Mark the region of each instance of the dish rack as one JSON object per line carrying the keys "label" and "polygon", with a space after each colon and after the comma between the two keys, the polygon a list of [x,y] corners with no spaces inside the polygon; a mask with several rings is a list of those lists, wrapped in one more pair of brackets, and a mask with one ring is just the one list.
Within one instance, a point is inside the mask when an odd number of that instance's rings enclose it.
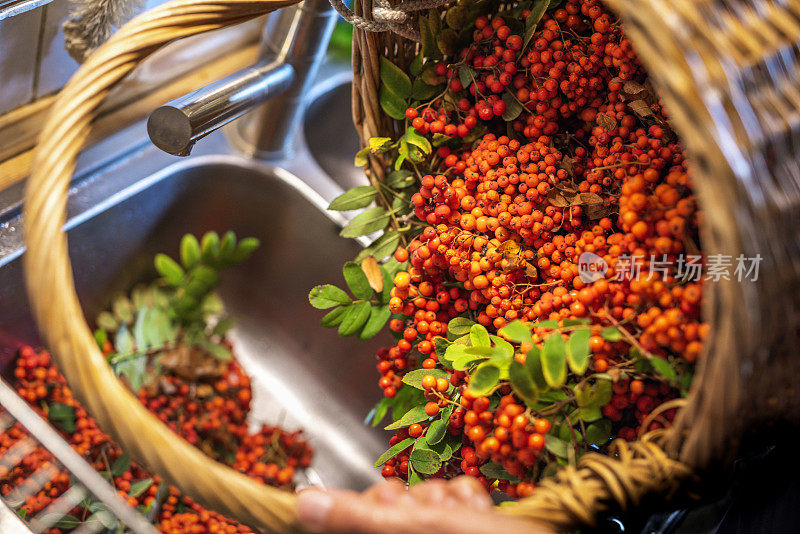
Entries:
{"label": "dish rack", "polygon": [[[23,465],[34,456],[46,451],[53,459],[49,462],[43,462],[39,468],[19,483],[14,479],[9,491],[3,495],[0,505],[0,531],[4,534],[38,534],[61,525],[66,527],[71,519],[69,512],[81,503],[87,504],[87,516],[73,533],[80,534],[93,534],[99,532],[146,534],[155,534],[156,530],[145,516],[121,499],[107,479],[97,471],[80,455],[40,416],[23,400],[5,380],[0,379],[0,434],[6,434],[14,441],[0,456],[0,482],[11,474],[15,467]],[[70,478],[70,488],[54,497],[50,504],[35,515],[27,516],[20,511],[29,498],[36,494],[56,477],[66,475]],[[155,514],[158,510],[154,508],[149,513]]]}

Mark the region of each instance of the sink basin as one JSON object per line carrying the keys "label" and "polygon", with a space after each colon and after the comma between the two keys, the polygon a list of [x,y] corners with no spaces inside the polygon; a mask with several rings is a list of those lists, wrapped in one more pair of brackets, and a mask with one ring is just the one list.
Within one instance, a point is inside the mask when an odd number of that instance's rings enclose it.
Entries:
{"label": "sink basin", "polygon": [[[381,478],[372,463],[386,447],[383,432],[366,427],[362,421],[378,397],[373,366],[377,344],[339,338],[336,332],[318,326],[322,313],[308,305],[307,294],[314,285],[327,282],[343,284],[340,266],[358,253],[358,243],[337,237],[340,223],[322,209],[327,202],[291,173],[240,157],[215,155],[194,157],[143,178],[129,181],[127,187],[95,204],[71,199],[69,241],[77,287],[86,315],[91,318],[110,303],[112,295],[154,275],[151,258],[160,250],[176,257],[181,236],[188,231],[198,235],[210,230],[234,230],[239,237],[256,236],[263,244],[247,262],[225,274],[220,296],[238,322],[233,334],[235,352],[254,381],[253,423],[280,424],[288,429],[303,428],[316,452],[309,482],[359,490]],[[21,263],[25,257],[21,250],[3,255],[3,245],[17,224],[13,221],[0,225],[0,365],[7,369],[19,344],[39,344],[24,291]],[[73,196],[79,197],[81,188],[76,187]],[[95,184],[91,191],[103,190]]]}
{"label": "sink basin", "polygon": [[312,102],[309,106],[305,117],[304,130],[305,139],[309,152],[319,166],[344,190],[361,185],[369,185],[363,169],[354,165],[354,156],[360,147],[359,136],[352,123],[351,106],[352,83],[344,83],[326,92]]}

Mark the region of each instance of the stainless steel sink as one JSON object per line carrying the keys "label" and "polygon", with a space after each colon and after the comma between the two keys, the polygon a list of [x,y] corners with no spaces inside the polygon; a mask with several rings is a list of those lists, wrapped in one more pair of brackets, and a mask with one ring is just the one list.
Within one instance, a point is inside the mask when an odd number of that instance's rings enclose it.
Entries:
{"label": "stainless steel sink", "polygon": [[[92,318],[109,304],[114,294],[153,277],[152,257],[161,250],[176,256],[182,234],[234,230],[238,236],[256,236],[263,245],[247,262],[225,274],[219,294],[238,323],[232,334],[237,356],[253,379],[252,425],[267,423],[304,431],[316,451],[312,467],[299,483],[362,490],[381,478],[373,462],[386,447],[386,434],[363,424],[365,416],[380,395],[375,383],[374,354],[380,343],[338,338],[337,332],[318,325],[323,313],[308,305],[307,292],[318,283],[343,284],[341,265],[355,256],[367,240],[345,240],[337,234],[352,214],[325,211],[330,201],[351,186],[367,183],[362,171],[351,164],[358,143],[349,115],[349,66],[325,65],[308,101],[312,104],[303,131],[297,132],[297,152],[291,159],[265,163],[235,152],[221,130],[202,140],[187,159],[175,159],[149,144],[144,123],[134,125],[82,153],[69,194],[67,231],[77,290],[87,317]],[[7,379],[19,346],[41,344],[24,289],[22,266],[24,259],[24,222],[21,212],[21,186],[0,192],[0,374]],[[21,532],[5,526],[16,516],[0,502],[0,531]],[[46,448],[55,444],[37,436]]]}
{"label": "stainless steel sink", "polygon": [[351,108],[351,96],[352,84],[344,83],[321,95],[311,103],[305,116],[304,129],[305,141],[312,156],[320,167],[339,185],[346,190],[356,186],[369,184],[362,168],[354,166],[354,156],[360,147],[358,135],[352,123]]}
{"label": "stainless steel sink", "polygon": [[[153,276],[152,257],[161,250],[175,255],[182,234],[232,230],[240,236],[256,236],[263,244],[252,258],[226,275],[219,294],[239,324],[232,333],[237,355],[254,381],[253,423],[279,424],[290,429],[304,429],[317,453],[307,483],[360,490],[381,478],[372,463],[387,445],[385,435],[364,425],[362,421],[379,396],[374,377],[374,353],[379,343],[339,338],[336,332],[318,326],[322,313],[308,305],[307,294],[314,285],[327,282],[343,284],[340,265],[356,255],[362,243],[337,236],[347,217],[324,211],[329,201],[354,183],[330,167],[325,145],[315,135],[328,130],[330,141],[355,143],[355,136],[338,138],[330,132],[350,123],[334,105],[335,115],[309,113],[309,121],[320,125],[305,141],[300,139],[301,150],[292,160],[267,164],[233,153],[221,132],[213,134],[198,145],[193,155],[181,161],[161,153],[145,142],[144,125],[138,125],[106,142],[124,149],[114,159],[95,166],[85,163],[70,191],[68,232],[77,290],[88,318],[107,306],[115,293]],[[0,210],[0,369],[6,377],[19,345],[40,343],[24,290],[22,274],[24,225],[18,203],[6,201]],[[333,86],[338,101],[350,86],[336,80],[317,89],[322,95]],[[351,145],[340,149],[352,155]]]}

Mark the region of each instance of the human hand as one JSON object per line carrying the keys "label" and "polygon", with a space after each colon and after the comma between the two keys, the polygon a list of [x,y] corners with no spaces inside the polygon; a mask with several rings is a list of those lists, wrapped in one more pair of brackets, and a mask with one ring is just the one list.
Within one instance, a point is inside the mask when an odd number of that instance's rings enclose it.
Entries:
{"label": "human hand", "polygon": [[499,513],[494,510],[492,501],[482,486],[474,478],[463,476],[450,481],[436,479],[414,485],[408,491],[402,482],[396,479],[378,484],[361,494],[342,490],[326,491],[311,489],[299,493],[299,515],[301,523],[309,532],[333,534],[484,534],[492,532],[522,534],[548,534],[549,531],[526,520]]}

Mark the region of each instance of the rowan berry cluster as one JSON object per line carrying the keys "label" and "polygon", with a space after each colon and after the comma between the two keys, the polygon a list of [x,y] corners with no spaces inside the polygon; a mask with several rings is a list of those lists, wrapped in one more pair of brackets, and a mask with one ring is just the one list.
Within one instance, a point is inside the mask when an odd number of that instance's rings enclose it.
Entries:
{"label": "rowan berry cluster", "polygon": [[[464,138],[482,122],[505,119],[516,132],[529,139],[537,139],[543,135],[553,135],[561,131],[565,120],[576,116],[589,121],[605,101],[606,88],[613,75],[623,80],[631,79],[641,74],[641,68],[628,40],[624,35],[620,25],[598,0],[570,0],[558,9],[544,14],[536,33],[528,43],[521,34],[512,31],[513,21],[502,13],[494,16],[481,15],[474,20],[471,44],[461,49],[456,60],[435,63],[433,73],[445,80],[448,98],[442,96],[422,106],[409,108],[405,114],[419,133],[437,133]],[[531,15],[530,10],[524,9],[519,15],[525,20]]]}
{"label": "rowan berry cluster", "polygon": [[[394,277],[389,304],[397,344],[378,351],[379,386],[389,400],[408,395],[408,376],[426,369],[433,373],[422,378],[424,414],[395,432],[382,474],[408,480],[414,464],[415,440],[427,438],[438,414],[448,408],[447,432],[461,451],[424,474],[436,477],[465,473],[516,498],[530,494],[536,481],[561,454],[552,437],[557,422],[561,440],[585,448],[589,439],[579,415],[564,418],[563,408],[578,396],[552,391],[547,408],[530,406],[502,377],[492,395],[470,395],[471,369],[442,361],[443,350],[455,340],[448,326],[456,317],[470,318],[493,334],[517,320],[532,326],[532,341],[514,347],[514,359],[521,364],[548,335],[565,336],[575,323],[586,327],[590,359],[585,375],[574,378],[582,386],[593,377],[613,383],[607,392],[594,391],[597,416],[606,422],[610,436],[633,440],[641,433],[670,425],[675,409],[653,411],[686,388],[709,328],[700,318],[701,282],[684,282],[678,264],[680,255],[696,254],[700,218],[682,148],[669,127],[667,114],[651,87],[619,23],[597,0],[569,0],[560,8],[546,12],[528,43],[500,14],[480,15],[472,23],[472,39],[454,56],[435,65],[436,74],[445,77],[451,98],[439,98],[408,109],[405,115],[418,132],[466,138],[480,119],[487,132],[457,148],[452,142],[433,155],[410,201],[422,231],[393,257],[408,266]],[[581,277],[582,254],[591,253],[606,266],[597,278]],[[418,465],[425,467],[425,454],[418,453]],[[586,421],[597,421],[593,410]]]}
{"label": "rowan berry cluster", "polygon": [[[191,382],[173,375],[162,376],[160,389],[144,388],[138,392],[140,401],[178,434],[203,450],[214,458],[268,485],[291,489],[296,471],[309,467],[313,451],[299,432],[290,433],[276,427],[264,426],[256,433],[249,432],[246,422],[251,397],[250,380],[234,359],[219,377],[209,382]],[[144,511],[158,506],[156,525],[162,533],[252,533],[250,529],[201,506],[171,486],[159,493],[162,480],[126,457],[122,449],[103,433],[77,401],[46,351],[22,347],[13,372],[15,390],[42,416],[50,419],[70,445],[110,481],[127,503]],[[27,517],[37,514],[62,496],[72,486],[69,474],[60,467],[45,448],[37,446],[16,465],[0,468],[0,494],[19,503],[19,513]],[[26,431],[17,422],[0,434],[0,456],[30,439]],[[78,505],[60,522],[61,528],[50,528],[49,534],[69,532],[93,512]],[[29,487],[35,479],[34,473],[47,474],[41,486]],[[205,397],[197,398],[198,389]]]}

